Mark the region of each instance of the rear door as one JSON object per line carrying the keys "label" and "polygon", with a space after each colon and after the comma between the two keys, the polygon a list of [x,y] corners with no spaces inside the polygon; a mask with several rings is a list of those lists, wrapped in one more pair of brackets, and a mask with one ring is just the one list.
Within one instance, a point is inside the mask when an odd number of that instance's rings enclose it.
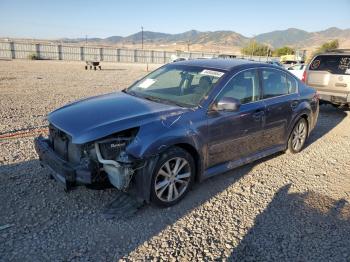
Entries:
{"label": "rear door", "polygon": [[278,70],[270,68],[261,69],[262,84],[263,90],[263,100],[266,106],[266,113],[264,139],[264,145],[265,149],[271,148],[275,146],[285,144],[288,131],[288,127],[292,119],[293,112],[297,107],[299,103],[299,96],[297,91],[298,87],[297,80],[282,70]]}
{"label": "rear door", "polygon": [[307,74],[306,84],[315,88],[325,94],[333,95],[340,94],[346,94],[350,92],[350,55],[317,55],[310,64]]}

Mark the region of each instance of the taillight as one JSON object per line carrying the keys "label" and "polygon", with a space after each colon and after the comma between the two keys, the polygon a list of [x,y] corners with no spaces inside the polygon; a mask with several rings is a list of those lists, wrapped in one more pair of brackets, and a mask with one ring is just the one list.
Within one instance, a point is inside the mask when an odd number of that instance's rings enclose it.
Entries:
{"label": "taillight", "polygon": [[317,91],[316,91],[312,99],[315,103],[316,102],[319,101],[320,97],[320,96]]}
{"label": "taillight", "polygon": [[304,70],[303,75],[301,81],[305,83],[306,83],[307,76],[306,71],[307,70]]}

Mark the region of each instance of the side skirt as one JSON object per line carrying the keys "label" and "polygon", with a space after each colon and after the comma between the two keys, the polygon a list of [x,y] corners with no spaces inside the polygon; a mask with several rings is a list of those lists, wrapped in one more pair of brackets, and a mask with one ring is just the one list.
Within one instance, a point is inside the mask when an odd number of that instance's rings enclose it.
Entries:
{"label": "side skirt", "polygon": [[281,145],[262,151],[261,151],[253,155],[243,158],[236,160],[229,161],[209,168],[205,170],[205,171],[201,177],[200,181],[202,181],[206,179],[217,175],[231,170],[238,167],[255,161],[278,152],[283,151],[286,149],[286,145]]}

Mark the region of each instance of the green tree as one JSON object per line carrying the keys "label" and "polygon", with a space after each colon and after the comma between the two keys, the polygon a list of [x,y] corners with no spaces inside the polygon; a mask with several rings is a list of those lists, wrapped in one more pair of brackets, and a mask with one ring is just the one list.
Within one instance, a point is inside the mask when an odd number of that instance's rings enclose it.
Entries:
{"label": "green tree", "polygon": [[241,53],[245,55],[258,56],[265,56],[269,54],[267,53],[271,51],[269,47],[269,46],[262,44],[259,43],[254,40],[252,40],[245,46],[241,49]]}
{"label": "green tree", "polygon": [[274,49],[273,55],[276,56],[281,57],[279,56],[288,55],[293,55],[295,54],[295,50],[293,48],[286,46],[279,48],[275,50]]}
{"label": "green tree", "polygon": [[310,57],[308,57],[307,62],[311,62],[309,61],[316,55],[322,53],[327,52],[333,49],[337,49],[339,46],[339,41],[337,39],[324,43],[318,48],[314,51]]}
{"label": "green tree", "polygon": [[327,52],[333,49],[337,49],[339,46],[339,42],[336,38],[336,40],[333,40],[325,43],[320,47],[316,50],[316,53],[320,53]]}

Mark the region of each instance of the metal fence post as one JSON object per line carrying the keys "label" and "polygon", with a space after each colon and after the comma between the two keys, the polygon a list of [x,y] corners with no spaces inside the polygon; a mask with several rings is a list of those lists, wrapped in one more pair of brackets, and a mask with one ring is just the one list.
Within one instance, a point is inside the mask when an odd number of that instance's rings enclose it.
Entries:
{"label": "metal fence post", "polygon": [[80,47],[80,60],[83,61],[85,60],[84,49],[84,47]]}
{"label": "metal fence post", "polygon": [[100,61],[103,61],[104,60],[103,49],[104,48],[101,48],[99,49]]}
{"label": "metal fence post", "polygon": [[117,62],[120,62],[121,58],[120,60],[120,49],[117,49],[117,57],[116,58]]}
{"label": "metal fence post", "polygon": [[62,45],[58,44],[60,45],[57,45],[58,60],[62,60]]}
{"label": "metal fence post", "polygon": [[133,62],[137,62],[137,50],[135,49],[133,53]]}
{"label": "metal fence post", "polygon": [[14,42],[10,42],[10,46],[11,58],[14,59],[16,58],[15,49],[15,47]]}
{"label": "metal fence post", "polygon": [[165,65],[166,62],[166,51],[164,51],[163,56],[164,60],[163,61]]}
{"label": "metal fence post", "polygon": [[39,60],[40,58],[40,44],[35,44],[36,55]]}
{"label": "metal fence post", "polygon": [[150,53],[151,56],[150,61],[152,63],[154,63],[154,52],[153,49]]}

